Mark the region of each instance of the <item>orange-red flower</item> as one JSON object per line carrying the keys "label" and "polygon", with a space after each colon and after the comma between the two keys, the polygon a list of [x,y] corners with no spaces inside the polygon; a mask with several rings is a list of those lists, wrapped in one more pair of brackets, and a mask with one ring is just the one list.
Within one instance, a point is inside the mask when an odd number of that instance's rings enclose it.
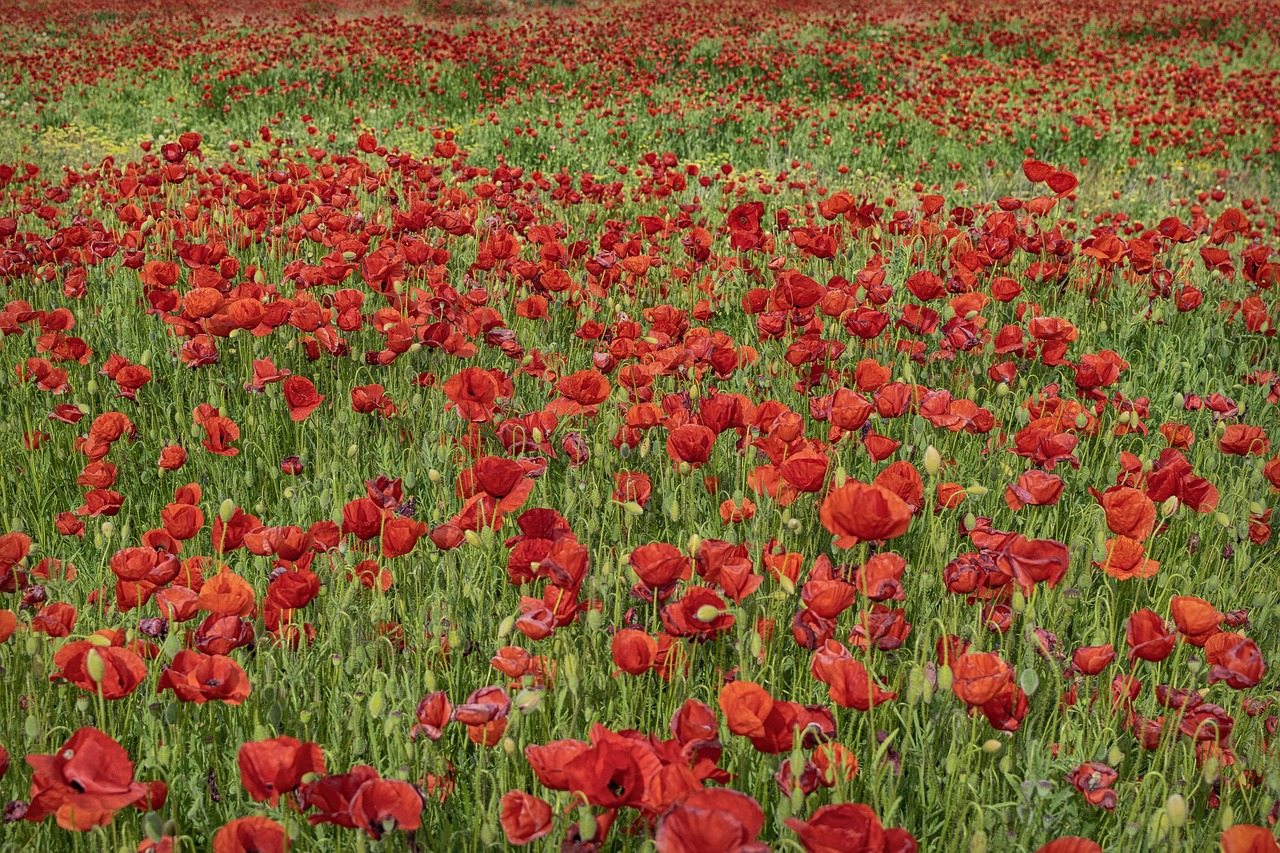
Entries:
{"label": "orange-red flower", "polygon": [[522,846],[548,834],[552,828],[552,813],[550,805],[540,798],[519,790],[510,790],[501,799],[500,822],[508,842],[514,846]]}
{"label": "orange-red flower", "polygon": [[1280,853],[1280,845],[1271,829],[1257,825],[1241,824],[1229,828],[1222,832],[1219,841],[1222,853]]}
{"label": "orange-red flower", "polygon": [[900,536],[906,532],[910,524],[912,514],[908,504],[898,495],[881,485],[867,484],[854,480],[830,492],[821,505],[820,518],[823,526],[837,538],[837,544],[842,547],[850,547],[860,541],[888,540]]}
{"label": "orange-red flower", "polygon": [[1126,624],[1126,639],[1130,648],[1129,655],[1130,660],[1139,659],[1154,662],[1164,660],[1172,651],[1177,641],[1177,635],[1169,631],[1163,619],[1156,613],[1148,609],[1142,609],[1132,614]]}
{"label": "orange-red flower", "polygon": [[953,676],[952,689],[956,696],[970,706],[981,706],[994,699],[1009,685],[1013,683],[1014,673],[1012,666],[993,653],[967,653],[959,656],[952,665]]}
{"label": "orange-red flower", "polygon": [[213,838],[213,853],[286,853],[290,846],[289,837],[284,827],[269,818],[253,816],[235,819],[220,828]]}

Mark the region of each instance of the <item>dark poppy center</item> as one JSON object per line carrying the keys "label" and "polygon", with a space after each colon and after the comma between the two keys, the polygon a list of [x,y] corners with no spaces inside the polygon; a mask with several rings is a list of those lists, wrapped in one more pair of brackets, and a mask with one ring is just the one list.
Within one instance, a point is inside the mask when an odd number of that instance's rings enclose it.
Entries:
{"label": "dark poppy center", "polygon": [[222,680],[215,677],[209,679],[204,682],[205,686],[210,687],[220,687],[222,683]]}

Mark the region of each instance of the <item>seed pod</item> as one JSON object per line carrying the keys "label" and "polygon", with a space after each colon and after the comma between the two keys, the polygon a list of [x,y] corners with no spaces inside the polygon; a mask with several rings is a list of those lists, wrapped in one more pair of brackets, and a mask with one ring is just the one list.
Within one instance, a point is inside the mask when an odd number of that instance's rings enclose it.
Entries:
{"label": "seed pod", "polygon": [[1175,792],[1168,797],[1165,805],[1165,809],[1170,825],[1175,828],[1180,828],[1186,824],[1188,810],[1185,798],[1180,794]]}
{"label": "seed pod", "polygon": [[936,477],[941,468],[942,462],[941,454],[932,443],[926,449],[924,453],[923,462],[926,473],[931,477]]}
{"label": "seed pod", "polygon": [[91,680],[96,684],[100,684],[105,674],[105,662],[97,651],[92,650],[87,653],[85,660],[85,670]]}
{"label": "seed pod", "polygon": [[914,706],[923,697],[927,683],[923,668],[919,666],[913,666],[909,674],[906,693],[906,698],[909,706]]}
{"label": "seed pod", "polygon": [[589,842],[595,838],[597,831],[597,825],[595,816],[586,805],[580,809],[580,815],[578,823],[579,835],[580,839],[585,842]]}
{"label": "seed pod", "polygon": [[1034,695],[1038,689],[1040,683],[1040,679],[1037,671],[1033,668],[1026,668],[1021,673],[1019,679],[1019,685],[1027,696],[1030,697]]}

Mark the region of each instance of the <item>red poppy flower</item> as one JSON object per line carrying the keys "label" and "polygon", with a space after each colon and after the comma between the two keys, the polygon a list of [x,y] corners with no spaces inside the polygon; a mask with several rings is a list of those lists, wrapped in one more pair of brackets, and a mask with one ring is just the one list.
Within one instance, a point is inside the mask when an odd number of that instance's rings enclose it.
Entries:
{"label": "red poppy flower", "polygon": [[914,838],[905,830],[898,828],[885,829],[871,806],[855,803],[843,803],[823,806],[816,810],[808,821],[789,817],[784,823],[796,833],[806,853],[913,853],[919,848]]}
{"label": "red poppy flower", "polygon": [[243,547],[245,535],[263,525],[260,520],[237,507],[233,507],[231,518],[224,522],[220,514],[214,517],[214,522],[211,526],[209,536],[216,553],[229,553]]}
{"label": "red poppy flower", "polygon": [[297,789],[307,774],[324,775],[325,763],[319,745],[309,742],[303,743],[286,735],[275,738],[242,744],[237,753],[242,785],[254,800],[275,806],[281,796]]}
{"label": "red poppy flower", "polygon": [[880,485],[870,485],[854,480],[830,492],[821,505],[820,516],[823,526],[836,537],[839,547],[850,547],[860,541],[886,540],[898,537],[907,531],[912,517],[910,508],[900,496]]}
{"label": "red poppy flower", "polygon": [[874,680],[864,665],[850,656],[836,660],[826,668],[823,679],[828,683],[830,699],[840,707],[853,708],[865,712],[875,706],[897,698],[897,692],[883,690]]}
{"label": "red poppy flower", "polygon": [[626,628],[615,633],[611,641],[611,654],[615,665],[622,672],[638,676],[648,671],[656,661],[658,650],[658,640],[640,629]]}
{"label": "red poppy flower", "polygon": [[299,789],[298,799],[303,809],[317,809],[316,813],[308,815],[307,820],[311,825],[330,824],[348,828],[356,828],[350,807],[351,801],[362,785],[368,781],[381,778],[376,769],[366,765],[355,765],[348,773],[325,776],[304,784]]}
{"label": "red poppy flower", "polygon": [[956,696],[970,706],[980,706],[992,700],[1013,682],[1014,674],[1013,668],[994,653],[966,653],[958,657],[952,665],[953,675],[952,689]]}
{"label": "red poppy flower", "polygon": [[1108,576],[1123,580],[1152,577],[1159,571],[1160,562],[1146,558],[1146,546],[1140,541],[1124,536],[1117,536],[1107,540],[1105,544],[1106,557],[1101,564],[1094,560],[1094,565],[1103,569]]}
{"label": "red poppy flower", "polygon": [[252,623],[237,616],[212,613],[197,628],[190,639],[197,651],[206,654],[228,655],[232,650],[248,645],[254,641],[255,631]]}
{"label": "red poppy flower", "polygon": [[708,853],[713,850],[733,851],[737,853],[767,853],[769,846],[754,840],[764,826],[764,815],[758,803],[750,796],[729,788],[699,788],[686,793],[659,818],[654,840],[658,853]]}
{"label": "red poppy flower", "polygon": [[295,422],[302,421],[314,411],[324,400],[325,396],[318,393],[313,383],[308,378],[297,376],[289,376],[282,381],[282,388],[286,402],[289,408],[290,418]]}
{"label": "red poppy flower", "polygon": [[421,814],[424,807],[423,799],[417,790],[409,783],[395,780],[372,779],[363,783],[351,801],[350,810],[356,827],[365,830],[372,839],[379,840],[388,832],[395,830],[413,830],[421,827]]}
{"label": "red poppy flower", "polygon": [[1212,636],[1204,645],[1207,661],[1211,666],[1209,683],[1224,682],[1234,689],[1246,689],[1257,685],[1265,674],[1267,668],[1258,645],[1252,639],[1233,633],[1220,632]]}
{"label": "red poppy flower", "polygon": [[256,601],[254,590],[248,582],[234,573],[224,565],[219,574],[205,581],[201,587],[197,601],[197,609],[223,615],[248,616],[254,612]]}
{"label": "red poppy flower", "polygon": [[1174,623],[1190,644],[1203,647],[1209,639],[1220,632],[1220,625],[1225,618],[1224,614],[1216,610],[1209,602],[1194,596],[1174,596],[1170,602],[1170,610]]}
{"label": "red poppy flower", "polygon": [[147,786],[133,781],[134,767],[126,751],[109,736],[94,728],[86,727],[78,730],[52,755],[28,755],[25,760],[33,769],[31,801],[24,819],[38,822],[50,814],[55,814],[59,825],[68,830],[84,831],[110,822],[115,811],[132,803],[147,792]]}
{"label": "red poppy flower", "polygon": [[500,822],[509,844],[516,846],[522,846],[548,834],[552,828],[552,813],[550,805],[543,800],[519,790],[511,790],[502,796]]}
{"label": "red poppy flower", "polygon": [[747,681],[733,681],[721,688],[719,695],[719,705],[726,718],[726,722],[731,733],[749,737],[763,737],[766,732],[766,724],[774,705],[774,700],[764,688],[755,683]]}
{"label": "red poppy flower", "polygon": [[715,443],[716,435],[711,429],[700,424],[685,424],[674,429],[669,433],[666,443],[668,455],[677,466],[685,465],[689,470],[695,469],[708,462]]}
{"label": "red poppy flower", "polygon": [[[134,651],[120,646],[104,645],[88,640],[66,644],[55,654],[53,662],[60,671],[51,676],[51,680],[65,680],[86,691],[102,695],[103,699],[114,700],[129,695],[145,679],[147,672],[145,663]],[[91,674],[97,666],[101,662],[101,672],[96,678]],[[97,662],[90,662],[95,657]]]}
{"label": "red poppy flower", "polygon": [[437,741],[442,737],[444,727],[451,718],[453,709],[444,691],[437,691],[424,697],[419,703],[415,712],[417,723],[410,732],[411,740],[420,732],[425,733],[430,740]]}
{"label": "red poppy flower", "polygon": [[1052,589],[1063,579],[1069,566],[1070,556],[1069,548],[1064,543],[1046,539],[1028,539],[1020,534],[1013,534],[1006,539],[999,549],[996,561],[999,568],[1014,577],[1025,595],[1030,595],[1036,583],[1045,582]]}
{"label": "red poppy flower", "polygon": [[638,547],[630,553],[628,563],[646,587],[658,589],[667,589],[679,580],[688,581],[692,575],[693,561],[689,556],[682,553],[676,546],[665,543],[650,543]]}
{"label": "red poppy flower", "polygon": [[1010,509],[1016,512],[1025,506],[1053,506],[1058,503],[1065,485],[1061,477],[1034,468],[1020,475],[1015,485],[1006,486],[1005,500]]}
{"label": "red poppy flower", "polygon": [[1237,423],[1226,425],[1224,432],[1219,441],[1219,450],[1223,453],[1242,456],[1255,455],[1264,455],[1269,452],[1270,443],[1266,433],[1261,427]]}
{"label": "red poppy flower", "polygon": [[1117,655],[1111,643],[1097,646],[1081,647],[1075,650],[1072,657],[1072,665],[1082,674],[1092,676],[1099,674],[1116,659]]}
{"label": "red poppy flower", "polygon": [[487,686],[474,691],[468,698],[466,702],[457,706],[453,710],[452,719],[469,726],[481,725],[507,716],[511,708],[510,698],[505,690],[496,686]]}
{"label": "red poppy flower", "polygon": [[614,473],[615,485],[612,500],[622,503],[633,501],[643,508],[647,505],[652,493],[652,484],[648,473],[624,471]]}
{"label": "red poppy flower", "polygon": [[487,422],[493,418],[497,402],[503,394],[503,387],[495,372],[473,367],[463,369],[444,383],[443,390],[449,402],[446,406],[446,411],[455,410],[465,420],[475,423]]}
{"label": "red poppy flower", "polygon": [[406,517],[396,517],[386,521],[382,529],[382,535],[381,548],[383,557],[390,559],[405,555],[412,551],[420,538],[428,532],[428,527],[425,523]]}
{"label": "red poppy flower", "polygon": [[1108,526],[1113,533],[1141,541],[1150,536],[1153,529],[1156,516],[1156,510],[1153,500],[1138,489],[1126,487],[1115,487],[1109,489],[1098,498],[1105,511]]}
{"label": "red poppy flower", "polygon": [[1066,778],[1084,797],[1089,804],[1102,807],[1108,811],[1113,810],[1117,804],[1117,795],[1111,786],[1118,780],[1118,773],[1108,766],[1099,762],[1088,762],[1073,769]]}
{"label": "red poppy flower", "polygon": [[249,680],[243,669],[231,658],[218,655],[206,655],[192,650],[180,650],[170,665],[161,675],[157,685],[157,693],[170,688],[180,700],[200,704],[213,700],[220,700],[229,705],[240,705],[249,695],[252,689]]}
{"label": "red poppy flower", "polygon": [[1164,660],[1172,651],[1177,641],[1177,635],[1169,630],[1160,616],[1149,609],[1142,609],[1132,614],[1126,624],[1126,639],[1130,647],[1129,660],[1138,659],[1154,662]]}
{"label": "red poppy flower", "polygon": [[1280,853],[1280,843],[1269,828],[1255,825],[1241,824],[1225,829],[1218,839],[1223,853]]}
{"label": "red poppy flower", "polygon": [[764,206],[762,202],[756,201],[739,205],[729,212],[728,221],[731,248],[735,251],[748,251],[758,247],[763,242],[764,236],[760,228],[760,221],[764,214]]}
{"label": "red poppy flower", "polygon": [[269,818],[253,816],[235,819],[220,828],[213,838],[213,853],[286,853],[290,847],[289,837],[284,827]]}
{"label": "red poppy flower", "polygon": [[660,613],[665,629],[674,636],[695,638],[699,640],[707,640],[726,632],[734,625],[736,618],[728,609],[723,599],[714,591],[705,587],[694,586],[687,589],[682,597],[662,609]]}
{"label": "red poppy flower", "polygon": [[207,437],[200,442],[210,452],[218,455],[231,457],[239,454],[240,449],[230,445],[240,438],[240,427],[233,421],[227,417],[214,416],[200,421],[200,425],[204,430]]}
{"label": "red poppy flower", "polygon": [[51,637],[68,637],[74,628],[77,620],[78,612],[75,606],[60,602],[55,602],[42,607],[32,619],[30,625],[31,631],[35,633],[44,633]]}

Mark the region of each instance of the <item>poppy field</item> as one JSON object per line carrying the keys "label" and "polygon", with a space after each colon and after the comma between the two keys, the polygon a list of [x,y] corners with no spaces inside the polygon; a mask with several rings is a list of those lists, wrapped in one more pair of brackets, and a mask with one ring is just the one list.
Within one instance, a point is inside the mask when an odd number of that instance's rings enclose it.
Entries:
{"label": "poppy field", "polygon": [[1280,562],[1271,525],[1280,487],[1280,2],[905,3],[465,0],[376,7],[350,0],[26,0],[0,8],[0,844],[1,851],[802,851],[809,853],[1192,851],[1280,853]]}

